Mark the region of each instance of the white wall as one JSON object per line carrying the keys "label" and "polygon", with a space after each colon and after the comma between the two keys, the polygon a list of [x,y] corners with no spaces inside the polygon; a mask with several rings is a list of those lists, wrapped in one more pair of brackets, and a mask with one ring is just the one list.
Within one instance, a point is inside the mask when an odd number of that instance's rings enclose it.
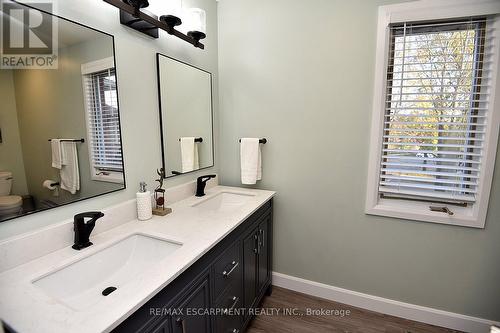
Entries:
{"label": "white wall", "polygon": [[[0,239],[28,231],[72,217],[76,213],[88,210],[96,210],[135,197],[140,180],[145,180],[152,189],[157,175],[155,170],[161,167],[161,158],[156,65],[156,52],[160,52],[202,68],[215,74],[218,72],[217,55],[217,9],[215,0],[184,0],[183,5],[187,7],[199,7],[205,9],[207,16],[207,37],[204,51],[162,32],[160,38],[155,40],[143,35],[120,24],[118,10],[102,1],[90,0],[57,0],[55,13],[67,18],[103,31],[115,36],[116,65],[125,163],[127,189],[122,191],[87,200],[77,203],[5,222],[0,223]],[[165,182],[168,187],[188,181],[208,172],[217,172],[216,168],[174,178]],[[214,75],[214,96],[218,96],[217,85],[217,75]],[[218,102],[216,98],[214,102],[217,117]]]}
{"label": "white wall", "polygon": [[500,321],[500,180],[500,168],[497,164],[485,230],[480,230],[364,215],[364,210],[376,36],[377,5],[402,1],[377,0],[220,0],[219,5],[220,142],[219,165],[223,184],[240,185],[238,137],[267,137],[268,142],[263,148],[263,179],[259,187],[275,190],[274,271],[382,297]]}

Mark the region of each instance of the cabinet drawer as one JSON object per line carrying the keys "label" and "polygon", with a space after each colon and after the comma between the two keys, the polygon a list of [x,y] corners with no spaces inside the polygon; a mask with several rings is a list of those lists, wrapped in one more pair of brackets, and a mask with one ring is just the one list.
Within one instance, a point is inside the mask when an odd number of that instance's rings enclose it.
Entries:
{"label": "cabinet drawer", "polygon": [[223,293],[231,284],[237,284],[240,288],[242,279],[241,275],[242,269],[240,242],[236,242],[221,255],[214,264],[213,268],[214,286],[213,296],[217,297]]}
{"label": "cabinet drawer", "polygon": [[221,314],[216,316],[215,323],[215,333],[225,333],[240,332],[241,330],[243,315],[240,310],[243,306],[242,289],[240,284],[231,284],[221,296],[218,303],[216,305],[216,309],[220,310]]}

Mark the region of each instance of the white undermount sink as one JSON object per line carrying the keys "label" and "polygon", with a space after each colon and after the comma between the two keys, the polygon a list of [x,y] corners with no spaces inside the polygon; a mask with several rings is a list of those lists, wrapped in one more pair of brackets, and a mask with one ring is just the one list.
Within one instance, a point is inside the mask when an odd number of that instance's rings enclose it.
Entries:
{"label": "white undermount sink", "polygon": [[224,191],[210,197],[208,197],[192,205],[192,207],[205,211],[228,212],[239,208],[247,203],[251,198],[255,196],[254,194],[237,192],[230,192]]}
{"label": "white undermount sink", "polygon": [[[139,274],[152,267],[182,246],[181,244],[142,234],[134,234],[102,250],[47,274],[33,281],[34,285],[42,289],[45,293],[72,308],[78,310],[86,308],[100,301],[105,297],[112,297],[113,287],[118,289]],[[107,287],[110,292],[108,296],[104,296],[103,292]]]}

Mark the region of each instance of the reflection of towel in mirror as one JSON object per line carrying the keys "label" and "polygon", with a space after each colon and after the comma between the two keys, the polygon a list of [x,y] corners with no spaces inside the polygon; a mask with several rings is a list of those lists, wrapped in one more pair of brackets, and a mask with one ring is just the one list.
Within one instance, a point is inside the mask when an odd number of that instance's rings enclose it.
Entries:
{"label": "reflection of towel in mirror", "polygon": [[62,160],[62,167],[60,171],[60,179],[61,177],[60,185],[61,189],[68,191],[73,194],[80,190],[80,179],[78,163],[78,157],[77,150],[75,142],[61,142]]}
{"label": "reflection of towel in mirror", "polygon": [[195,137],[183,137],[180,139],[181,153],[181,160],[182,172],[184,173],[199,169],[199,165],[198,148],[195,142]]}
{"label": "reflection of towel in mirror", "polygon": [[262,179],[261,151],[259,142],[259,138],[242,138],[241,141],[240,151],[241,169],[241,180],[242,184],[256,184],[257,181]]}
{"label": "reflection of towel in mirror", "polygon": [[52,163],[52,167],[59,169],[61,169],[62,166],[61,161],[62,163],[61,156],[61,143],[60,139],[52,139],[51,142],[51,147]]}

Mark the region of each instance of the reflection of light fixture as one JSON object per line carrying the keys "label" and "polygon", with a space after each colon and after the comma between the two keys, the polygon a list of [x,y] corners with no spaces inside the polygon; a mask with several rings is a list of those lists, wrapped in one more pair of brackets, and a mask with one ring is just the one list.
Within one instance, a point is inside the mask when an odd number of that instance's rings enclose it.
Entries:
{"label": "reflection of light fixture", "polygon": [[159,2],[155,2],[156,6],[153,5],[157,11],[165,14],[158,19],[154,14],[150,14],[142,9],[149,6],[149,0],[103,0],[106,2],[120,9],[120,23],[121,23],[140,32],[148,35],[154,38],[158,38],[158,29],[165,30],[168,34],[173,35],[199,48],[204,49],[204,45],[198,41],[206,37],[206,14],[202,9],[196,8],[188,9],[186,19],[190,23],[186,25],[187,29],[187,33],[183,33],[175,29],[176,26],[180,26],[182,23],[178,13],[181,9],[180,5],[165,9],[164,6],[168,3],[163,0],[161,2],[161,8],[159,8]]}

